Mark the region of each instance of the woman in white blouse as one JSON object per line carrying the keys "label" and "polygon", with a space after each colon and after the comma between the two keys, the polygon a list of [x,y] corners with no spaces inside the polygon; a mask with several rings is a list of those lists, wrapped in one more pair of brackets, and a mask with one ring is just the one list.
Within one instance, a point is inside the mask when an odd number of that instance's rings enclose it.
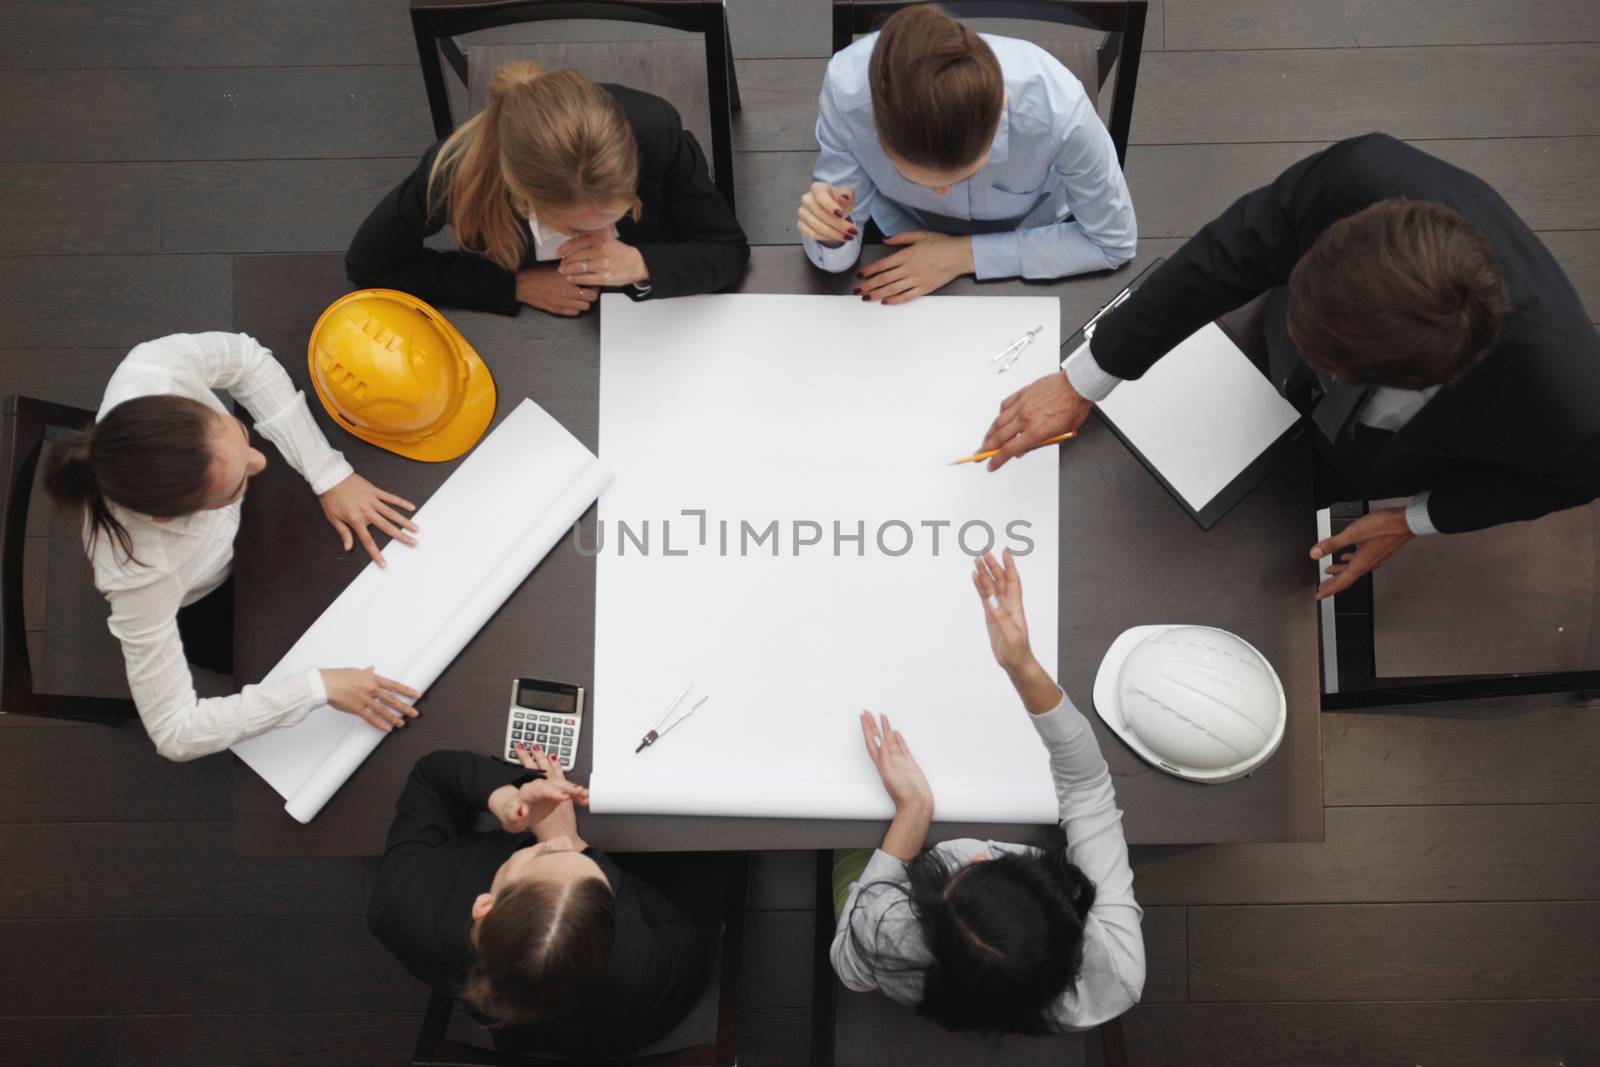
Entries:
{"label": "woman in white blouse", "polygon": [[411,545],[414,525],[396,509],[413,506],[362,479],[321,434],[300,394],[270,352],[245,334],[212,333],[171,335],[135,347],[110,378],[95,425],[75,447],[56,456],[45,476],[46,489],[58,503],[83,509],[85,545],[97,587],[110,602],[109,628],[121,643],[131,692],[143,723],[163,757],[180,761],[214,753],[265,730],[294,723],[325,702],[386,732],[415,716],[416,691],[362,668],[312,670],[217,697],[198,698],[188,661],[230,673],[228,635],[231,613],[230,569],[246,484],[268,461],[250,442],[250,430],[227,411],[211,390],[224,388],[252,415],[256,428],[310,484],[347,551],[357,539],[381,566],[383,562],[368,526]]}
{"label": "woman in white blouse", "polygon": [[983,604],[993,653],[1010,677],[1049,754],[1066,845],[1047,850],[980,840],[954,840],[923,850],[934,808],[933,794],[899,732],[865,712],[861,721],[868,751],[897,810],[880,848],[869,854],[836,853],[834,878],[838,924],[830,955],[836,973],[852,991],[879,991],[953,1030],[1019,1033],[1083,1030],[1113,1019],[1137,1004],[1146,974],[1140,909],[1132,893],[1132,874],[1109,773],[1090,725],[1030,652],[1016,566],[1008,553],[1003,566],[991,556],[979,560],[973,579]]}

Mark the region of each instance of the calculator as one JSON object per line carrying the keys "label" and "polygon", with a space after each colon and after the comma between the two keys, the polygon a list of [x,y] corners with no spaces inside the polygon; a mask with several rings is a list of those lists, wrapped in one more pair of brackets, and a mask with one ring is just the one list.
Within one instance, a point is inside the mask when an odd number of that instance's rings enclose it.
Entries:
{"label": "calculator", "polygon": [[567,772],[574,769],[579,742],[585,701],[585,689],[575,685],[519,677],[513,683],[502,757],[508,762],[520,763],[514,746],[519,742],[531,750],[535,745]]}

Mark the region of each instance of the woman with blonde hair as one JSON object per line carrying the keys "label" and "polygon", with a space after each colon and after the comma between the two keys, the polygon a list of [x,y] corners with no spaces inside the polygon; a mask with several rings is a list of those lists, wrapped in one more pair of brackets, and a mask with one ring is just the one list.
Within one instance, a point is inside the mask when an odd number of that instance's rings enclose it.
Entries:
{"label": "woman with blonde hair", "polygon": [[[571,69],[547,72],[533,63],[513,63],[495,71],[486,108],[424,154],[418,168],[385,197],[361,226],[346,256],[348,278],[358,286],[396,288],[436,304],[514,314],[522,303],[557,315],[580,315],[604,288],[620,289],[636,299],[708,292],[734,284],[750,254],[747,240],[731,208],[711,181],[703,152],[670,103],[652,95],[617,85],[597,85]],[[448,223],[454,228],[459,251],[430,250],[423,241]]]}

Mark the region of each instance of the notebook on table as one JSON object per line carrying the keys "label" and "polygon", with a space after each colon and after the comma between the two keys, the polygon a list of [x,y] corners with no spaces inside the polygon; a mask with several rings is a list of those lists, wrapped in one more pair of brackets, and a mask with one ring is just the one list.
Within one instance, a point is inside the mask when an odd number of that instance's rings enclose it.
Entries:
{"label": "notebook on table", "polygon": [[[1210,529],[1285,457],[1304,429],[1300,414],[1274,387],[1222,325],[1213,322],[1202,327],[1159,360],[1139,379],[1124,382],[1095,407],[1103,421],[1203,529]],[[1068,354],[1091,342],[1098,314],[1061,347]],[[1138,276],[1106,309],[1119,305],[1162,262],[1158,260]]]}

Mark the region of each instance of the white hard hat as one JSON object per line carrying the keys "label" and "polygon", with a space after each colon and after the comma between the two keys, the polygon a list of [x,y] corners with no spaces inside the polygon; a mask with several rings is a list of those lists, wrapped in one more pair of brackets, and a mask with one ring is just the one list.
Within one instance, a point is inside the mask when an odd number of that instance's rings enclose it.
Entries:
{"label": "white hard hat", "polygon": [[1097,673],[1093,693],[1095,708],[1107,725],[1141,757],[1162,770],[1192,781],[1215,783],[1231,781],[1254,771],[1278,749],[1286,728],[1286,703],[1281,683],[1269,662],[1251,644],[1224,630],[1196,625],[1154,625],[1130,628],[1114,640]]}

